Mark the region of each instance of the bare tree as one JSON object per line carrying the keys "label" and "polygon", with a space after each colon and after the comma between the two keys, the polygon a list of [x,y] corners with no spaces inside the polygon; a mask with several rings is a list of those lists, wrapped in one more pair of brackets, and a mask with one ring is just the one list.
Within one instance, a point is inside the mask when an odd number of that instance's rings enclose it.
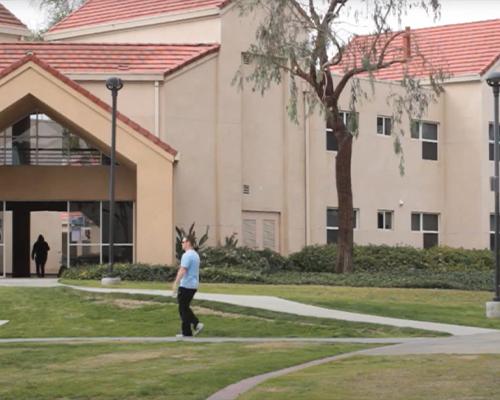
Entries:
{"label": "bare tree", "polygon": [[86,0],[40,0],[40,8],[46,11],[48,15],[48,19],[47,23],[49,28],[57,23],[63,19],[72,12],[81,7]]}
{"label": "bare tree", "polygon": [[[437,19],[440,9],[439,0],[360,0],[356,3],[351,0],[236,0],[241,16],[246,16],[256,12],[261,16],[256,33],[256,39],[245,54],[252,60],[253,69],[247,77],[239,70],[234,80],[242,86],[246,81],[263,94],[274,83],[280,83],[284,78],[291,81],[288,109],[290,117],[297,122],[297,104],[299,100],[299,81],[305,82],[310,113],[318,105],[324,114],[327,127],[331,128],[338,144],[335,169],[339,216],[339,231],[337,249],[336,272],[341,273],[352,271],[353,237],[353,200],[351,174],[351,163],[353,140],[357,133],[356,117],[346,124],[342,118],[339,100],[343,92],[350,89],[350,106],[351,116],[356,116],[356,104],[369,96],[358,80],[360,76],[370,77],[372,96],[375,90],[374,80],[377,73],[398,64],[403,68],[402,90],[395,90],[387,100],[392,105],[395,143],[395,151],[400,157],[400,170],[404,174],[404,161],[400,138],[406,132],[402,125],[402,116],[407,115],[410,119],[421,117],[430,103],[441,91],[445,73],[433,68],[419,49],[418,42],[410,31],[392,31],[389,23],[390,17],[400,22],[402,17],[415,8],[422,8]],[[374,27],[370,34],[357,36],[353,30],[346,36],[346,22],[348,18],[358,20],[369,17]],[[426,75],[422,81],[422,71]]]}

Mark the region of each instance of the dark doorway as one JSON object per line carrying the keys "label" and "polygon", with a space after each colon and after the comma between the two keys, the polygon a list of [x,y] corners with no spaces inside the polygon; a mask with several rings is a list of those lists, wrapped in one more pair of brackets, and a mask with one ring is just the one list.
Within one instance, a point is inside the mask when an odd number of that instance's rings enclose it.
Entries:
{"label": "dark doorway", "polygon": [[13,211],[13,242],[12,277],[30,277],[30,253],[31,249],[30,236],[30,213],[36,211],[57,211],[62,212],[67,211],[67,202],[6,202],[6,211]]}

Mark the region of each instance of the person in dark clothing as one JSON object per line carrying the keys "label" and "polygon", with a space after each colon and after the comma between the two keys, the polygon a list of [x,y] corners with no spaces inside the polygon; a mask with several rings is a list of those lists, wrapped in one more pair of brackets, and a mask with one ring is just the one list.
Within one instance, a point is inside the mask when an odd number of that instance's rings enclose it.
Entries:
{"label": "person in dark clothing", "polygon": [[31,255],[32,260],[35,260],[36,266],[36,272],[38,277],[44,277],[45,271],[45,266],[50,248],[48,244],[44,239],[43,235],[39,235],[38,239],[35,243]]}

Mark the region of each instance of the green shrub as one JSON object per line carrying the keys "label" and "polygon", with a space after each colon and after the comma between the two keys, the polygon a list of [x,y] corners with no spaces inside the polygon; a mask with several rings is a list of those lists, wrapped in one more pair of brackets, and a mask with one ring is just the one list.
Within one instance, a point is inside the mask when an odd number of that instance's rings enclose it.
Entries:
{"label": "green shrub", "polygon": [[291,254],[289,258],[291,265],[298,270],[308,272],[335,272],[336,255],[336,245],[314,245],[312,246],[306,246],[299,252]]}
{"label": "green shrub", "polygon": [[[155,265],[137,264],[115,264],[113,268],[115,275],[120,277],[123,281],[169,281],[174,279],[178,269],[175,267]],[[87,266],[72,267],[62,272],[62,278],[80,280],[100,280],[105,276],[108,270],[108,265],[85,265]]]}
{"label": "green shrub", "polygon": [[[458,271],[490,271],[493,267],[493,260],[492,253],[488,250],[478,250],[456,249],[445,247],[436,247],[429,249],[420,249],[404,246],[368,245],[370,246],[355,246],[353,252],[353,266],[355,272],[386,272],[422,270],[439,272]],[[298,270],[306,272],[334,272],[336,259],[336,245],[316,245],[306,247],[299,252],[290,255],[289,260]]]}
{"label": "green shrub", "polygon": [[207,249],[202,256],[202,268],[213,267],[220,267],[224,268],[238,266],[238,267],[254,271],[266,271],[271,272],[286,269],[288,264],[288,260],[280,254],[268,249],[262,250],[255,250],[245,247],[239,247],[226,246],[222,247],[212,247]]}

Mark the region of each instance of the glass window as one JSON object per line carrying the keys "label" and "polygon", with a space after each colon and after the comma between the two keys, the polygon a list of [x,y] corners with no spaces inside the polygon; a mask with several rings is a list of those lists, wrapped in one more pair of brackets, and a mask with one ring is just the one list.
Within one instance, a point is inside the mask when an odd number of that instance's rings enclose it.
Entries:
{"label": "glass window", "polygon": [[[133,263],[133,246],[125,246],[119,245],[117,246],[113,245],[114,262],[120,263]],[[109,263],[109,245],[102,246],[103,256],[103,263]]]}
{"label": "glass window", "polygon": [[28,116],[15,123],[8,129],[0,133],[0,165],[99,165],[103,164],[101,152],[44,114],[35,113]]}
{"label": "glass window", "polygon": [[100,202],[71,202],[70,204],[69,227],[70,244],[99,244],[101,241],[100,207]]}
{"label": "glass window", "polygon": [[326,147],[327,151],[338,151],[338,144],[336,136],[334,134],[332,129],[330,129],[326,128]]}
{"label": "glass window", "polygon": [[338,209],[329,208],[328,210],[327,208],[327,227],[330,228],[338,228]]}
{"label": "glass window", "polygon": [[411,227],[412,231],[420,231],[421,229],[421,214],[419,213],[412,213],[411,218]]}
{"label": "glass window", "polygon": [[426,231],[438,231],[438,215],[436,214],[423,214],[423,230]]}
{"label": "glass window", "polygon": [[381,135],[390,136],[391,134],[392,122],[391,118],[387,117],[383,117],[379,116],[378,118],[377,116],[377,133]]}
{"label": "glass window", "polygon": [[428,249],[433,247],[438,246],[438,234],[436,233],[424,233],[423,236],[423,245],[424,249]]}
{"label": "glass window", "polygon": [[[133,244],[133,202],[116,202],[114,212],[114,243],[121,244]],[[109,243],[109,202],[103,202],[102,216],[103,220],[103,230],[102,243]]]}
{"label": "glass window", "polygon": [[392,222],[393,212],[391,211],[379,211],[378,214],[378,229],[387,230],[392,230]]}
{"label": "glass window", "polygon": [[413,120],[411,123],[411,138],[415,139],[419,139],[420,137],[420,123],[417,121]]}
{"label": "glass window", "polygon": [[437,125],[432,123],[426,123],[425,121],[422,125],[422,137],[423,139],[436,141],[438,140],[437,131]]}
{"label": "glass window", "polygon": [[425,160],[438,160],[438,145],[437,143],[429,142],[422,142],[422,158]]}
{"label": "glass window", "polygon": [[333,244],[337,243],[338,239],[338,230],[327,230],[327,244]]}
{"label": "glass window", "polygon": [[70,266],[72,267],[91,264],[101,264],[101,245],[87,245],[79,244],[77,245],[70,245]]}

